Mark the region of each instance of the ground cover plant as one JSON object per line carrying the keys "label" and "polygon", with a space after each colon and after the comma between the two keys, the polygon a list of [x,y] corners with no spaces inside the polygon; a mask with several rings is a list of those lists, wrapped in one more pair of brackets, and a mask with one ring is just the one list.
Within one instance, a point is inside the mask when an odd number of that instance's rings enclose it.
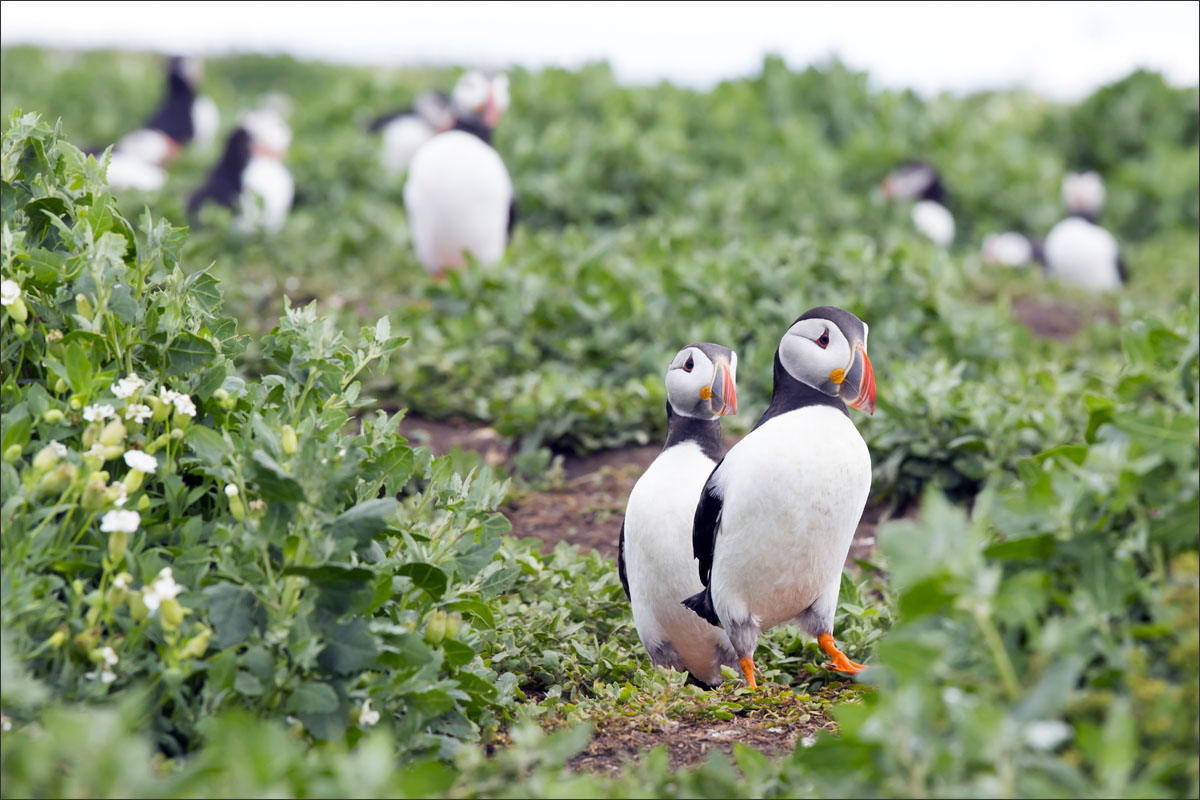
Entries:
{"label": "ground cover plant", "polygon": [[[430,282],[410,255],[398,183],[380,176],[363,122],[445,73],[389,73],[248,56],[210,61],[206,88],[227,110],[250,105],[268,89],[292,94],[298,205],[278,238],[240,236],[217,210],[184,233],[183,200],[214,154],[186,153],[161,195],[109,195],[96,165],[70,143],[107,143],[154,104],[160,78],[151,55],[69,54],[21,48],[3,51],[3,381],[3,689],[3,794],[141,795],[760,796],[1196,795],[1198,784],[1198,507],[1197,94],[1139,72],[1070,107],[1012,93],[924,101],[909,93],[877,92],[839,64],[795,73],[768,59],[760,75],[705,91],[618,87],[604,66],[514,74],[514,104],[496,139],[516,182],[523,220],[504,262]],[[547,480],[553,457],[655,440],[662,435],[662,362],[683,340],[712,339],[738,348],[742,431],[766,402],[775,339],[800,309],[830,301],[868,319],[879,388],[877,417],[860,423],[876,468],[872,503],[909,516],[880,526],[878,550],[845,577],[837,628],[851,655],[874,666],[857,686],[823,670],[815,644],[778,630],[759,649],[768,690],[756,696],[734,683],[706,696],[648,668],[610,560],[563,545],[549,554],[506,535],[507,476],[465,453],[436,457],[399,436],[400,408],[492,426],[512,447],[505,469],[530,492]],[[1013,227],[1042,232],[1057,218],[1058,180],[1069,167],[1103,169],[1111,197],[1104,218],[1126,247],[1134,281],[1121,297],[1089,297],[979,264],[975,243],[984,231]],[[932,248],[870,190],[894,162],[919,152],[945,171],[961,235],[949,253]],[[598,745],[623,737],[638,745],[669,742],[617,774],[592,774]],[[671,730],[708,730],[732,755],[683,760]],[[1037,331],[1067,320],[1070,338],[1043,338]]]}

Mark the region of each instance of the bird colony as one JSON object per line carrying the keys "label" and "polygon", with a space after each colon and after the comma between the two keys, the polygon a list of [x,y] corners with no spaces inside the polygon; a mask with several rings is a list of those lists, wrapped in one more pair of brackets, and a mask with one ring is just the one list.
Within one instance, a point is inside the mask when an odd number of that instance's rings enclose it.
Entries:
{"label": "bird colony", "polygon": [[[1013,91],[933,98],[871,89],[866,77],[835,62],[797,72],[769,57],[756,74],[705,90],[621,87],[602,63],[570,70],[371,70],[257,56],[196,59],[10,48],[3,51],[3,598],[2,770],[6,795],[220,796],[1195,796],[1200,789],[1200,556],[1198,92],[1138,71],[1071,105]],[[499,444],[486,453],[422,439],[423,423]]]}

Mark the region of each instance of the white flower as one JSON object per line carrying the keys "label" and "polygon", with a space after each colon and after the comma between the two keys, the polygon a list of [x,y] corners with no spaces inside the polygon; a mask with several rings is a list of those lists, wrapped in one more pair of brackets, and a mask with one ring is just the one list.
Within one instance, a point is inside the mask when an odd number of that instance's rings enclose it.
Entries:
{"label": "white flower", "polygon": [[237,496],[239,492],[238,487],[233,484],[229,484],[224,487],[224,491],[227,496],[228,497],[232,498]]}
{"label": "white flower", "polygon": [[110,489],[115,489],[118,493],[116,498],[112,499],[111,503],[119,508],[126,503],[128,498],[127,491],[127,487],[121,482],[114,482],[110,487]]}
{"label": "white flower", "polygon": [[100,655],[103,661],[103,668],[84,674],[89,679],[95,679],[98,677],[104,684],[113,683],[116,679],[116,675],[111,669],[119,662],[119,658],[111,646],[106,646],[100,650]]}
{"label": "white flower", "polygon": [[359,717],[358,722],[361,727],[368,728],[378,723],[380,719],[379,711],[375,711],[370,708],[370,699],[368,698],[364,703],[359,713]]}
{"label": "white flower", "polygon": [[116,412],[112,405],[104,404],[93,404],[85,407],[83,412],[83,416],[86,421],[98,421],[115,416]]}
{"label": "white flower", "polygon": [[127,406],[125,414],[126,420],[132,420],[140,424],[143,423],[152,416],[153,410],[147,405],[134,403]]}
{"label": "white flower", "polygon": [[94,679],[98,678],[105,684],[109,684],[115,681],[117,676],[114,672],[106,668],[102,670],[94,670],[84,674],[87,679]]}
{"label": "white flower", "polygon": [[67,449],[61,442],[55,441],[49,444],[49,446],[52,450],[59,458],[66,457],[68,453]]}
{"label": "white flower", "polygon": [[158,462],[156,457],[143,451],[137,450],[129,450],[124,453],[124,459],[128,467],[134,470],[147,474],[152,474],[157,471]]}
{"label": "white flower", "polygon": [[19,285],[13,280],[5,279],[0,284],[0,305],[7,306],[12,305],[21,296],[21,290]]}
{"label": "white flower", "polygon": [[192,400],[187,394],[175,393],[173,400],[177,412],[190,417],[196,417],[197,410]]}
{"label": "white flower", "polygon": [[96,442],[89,450],[83,453],[84,458],[94,458],[100,460],[101,462],[105,461],[105,446],[98,442]]}
{"label": "white flower", "polygon": [[159,393],[159,400],[164,404],[172,404],[179,393],[162,386]]}
{"label": "white flower", "polygon": [[123,590],[127,589],[131,576],[127,573],[121,573],[115,577],[113,581],[113,587]]}
{"label": "white flower", "polygon": [[171,567],[164,567],[160,572],[151,585],[143,588],[143,602],[149,611],[154,612],[159,608],[163,600],[174,598],[183,590],[174,580]]}
{"label": "white flower", "polygon": [[12,722],[10,718],[6,715],[0,714],[0,730],[3,730],[5,732],[12,730]]}
{"label": "white flower", "polygon": [[127,399],[146,385],[146,382],[134,373],[130,373],[127,377],[121,379],[110,387],[113,394],[120,399]]}
{"label": "white flower", "polygon": [[1025,737],[1028,744],[1035,749],[1042,750],[1052,750],[1072,736],[1072,728],[1063,722],[1055,720],[1048,721],[1036,721],[1027,725],[1025,729]]}
{"label": "white flower", "polygon": [[119,662],[119,658],[111,646],[106,646],[100,650],[100,654],[106,667],[110,667],[114,666]]}
{"label": "white flower", "polygon": [[136,511],[128,511],[116,510],[107,512],[101,519],[101,532],[108,533],[119,532],[134,533],[140,524],[140,514]]}

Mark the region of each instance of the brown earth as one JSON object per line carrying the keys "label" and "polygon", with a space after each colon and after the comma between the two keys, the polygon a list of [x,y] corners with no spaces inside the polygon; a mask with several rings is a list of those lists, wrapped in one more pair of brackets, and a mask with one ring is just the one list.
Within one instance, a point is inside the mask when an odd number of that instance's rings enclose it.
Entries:
{"label": "brown earth", "polygon": [[[1089,321],[1083,312],[1066,302],[1027,296],[1013,298],[1011,307],[1014,315],[1037,337],[1068,341],[1087,325]],[[1112,308],[1100,309],[1098,315],[1106,318],[1113,324],[1117,324],[1118,316]]]}

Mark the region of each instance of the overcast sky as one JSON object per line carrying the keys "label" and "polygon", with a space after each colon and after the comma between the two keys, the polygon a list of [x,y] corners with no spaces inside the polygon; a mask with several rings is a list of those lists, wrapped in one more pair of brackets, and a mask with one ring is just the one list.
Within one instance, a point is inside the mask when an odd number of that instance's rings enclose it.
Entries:
{"label": "overcast sky", "polygon": [[838,55],[851,66],[868,71],[878,86],[914,88],[924,93],[1024,86],[1058,99],[1075,99],[1141,65],[1162,71],[1176,85],[1200,82],[1200,2],[1062,3],[832,3],[682,2],[571,3],[517,2],[403,3],[331,2],[208,2],[0,3],[0,44],[32,43],[74,48],[119,47],[202,54],[229,51],[287,52],[302,57],[363,64],[558,65],[572,67],[589,60],[608,59],[620,80],[634,84],[666,80],[698,87],[757,72],[765,53],[778,52],[795,68]]}

